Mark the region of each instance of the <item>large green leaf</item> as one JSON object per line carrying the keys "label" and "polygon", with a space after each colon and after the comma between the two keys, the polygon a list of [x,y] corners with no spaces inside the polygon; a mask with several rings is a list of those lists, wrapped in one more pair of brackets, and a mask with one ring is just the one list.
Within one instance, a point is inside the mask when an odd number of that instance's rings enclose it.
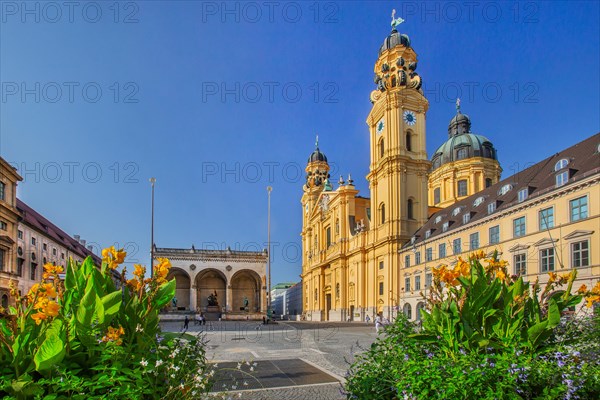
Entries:
{"label": "large green leaf", "polygon": [[170,302],[175,295],[176,287],[176,282],[174,277],[172,280],[161,285],[158,290],[153,300],[153,304],[156,309],[160,309],[161,308]]}
{"label": "large green leaf", "polygon": [[94,312],[94,301],[96,300],[97,296],[93,288],[93,285],[88,282],[85,294],[81,300],[79,306],[77,310],[77,321],[85,327],[90,327]]}
{"label": "large green leaf", "polygon": [[54,319],[46,332],[45,339],[39,347],[34,356],[34,362],[37,371],[43,371],[51,368],[55,364],[61,362],[65,355],[64,330],[62,321],[59,319]]}
{"label": "large green leaf", "polygon": [[116,314],[119,310],[121,306],[122,300],[122,294],[119,290],[106,295],[101,298],[102,303],[104,307],[104,312],[106,317],[110,317]]}

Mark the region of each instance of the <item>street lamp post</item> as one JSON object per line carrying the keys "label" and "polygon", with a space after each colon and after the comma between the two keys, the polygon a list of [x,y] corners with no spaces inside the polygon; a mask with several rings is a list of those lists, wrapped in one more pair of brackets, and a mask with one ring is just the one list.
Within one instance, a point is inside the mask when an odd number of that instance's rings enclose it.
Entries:
{"label": "street lamp post", "polygon": [[267,248],[268,260],[268,298],[267,311],[267,315],[270,316],[271,304],[271,259],[270,236],[270,211],[271,197],[272,187],[267,185],[268,201],[268,235],[267,242],[268,250]]}
{"label": "street lamp post", "polygon": [[150,273],[152,274],[153,265],[154,261],[154,190],[155,186],[156,178],[153,177],[149,179],[149,180],[151,184],[151,257],[150,268],[151,272]]}

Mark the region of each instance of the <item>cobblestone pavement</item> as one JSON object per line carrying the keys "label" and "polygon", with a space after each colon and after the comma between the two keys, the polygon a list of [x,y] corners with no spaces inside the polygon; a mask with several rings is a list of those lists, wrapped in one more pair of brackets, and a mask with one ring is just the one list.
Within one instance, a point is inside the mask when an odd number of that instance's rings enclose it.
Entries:
{"label": "cobblestone pavement", "polygon": [[[363,323],[303,322],[286,321],[267,325],[252,321],[225,321],[199,326],[191,324],[187,332],[204,335],[207,345],[207,354],[209,361],[217,363],[230,361],[249,362],[264,360],[291,359],[301,359],[336,378],[340,383],[330,383],[268,389],[230,392],[231,398],[252,399],[309,399],[313,400],[346,399],[341,390],[345,375],[356,354],[360,353],[370,346],[377,336],[373,325],[367,325]],[[169,322],[162,324],[164,331],[182,331],[182,322]]]}

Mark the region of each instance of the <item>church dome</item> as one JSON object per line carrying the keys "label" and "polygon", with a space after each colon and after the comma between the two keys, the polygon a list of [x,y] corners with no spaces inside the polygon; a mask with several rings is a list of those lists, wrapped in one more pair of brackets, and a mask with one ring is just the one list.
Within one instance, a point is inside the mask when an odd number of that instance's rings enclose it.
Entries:
{"label": "church dome", "polygon": [[327,162],[327,157],[321,152],[320,151],[318,147],[317,147],[309,157],[308,159],[308,163],[315,162],[319,162],[319,161],[323,162]]}
{"label": "church dome", "polygon": [[445,164],[460,160],[476,157],[482,157],[497,160],[497,153],[491,141],[487,137],[470,132],[471,124],[470,118],[459,110],[455,116],[450,121],[448,128],[449,138],[434,153],[432,157],[432,169],[436,169]]}
{"label": "church dome", "polygon": [[401,34],[395,29],[393,29],[389,36],[385,39],[379,51],[379,56],[385,51],[389,49],[393,48],[399,45],[409,48],[410,46],[410,40],[407,34]]}

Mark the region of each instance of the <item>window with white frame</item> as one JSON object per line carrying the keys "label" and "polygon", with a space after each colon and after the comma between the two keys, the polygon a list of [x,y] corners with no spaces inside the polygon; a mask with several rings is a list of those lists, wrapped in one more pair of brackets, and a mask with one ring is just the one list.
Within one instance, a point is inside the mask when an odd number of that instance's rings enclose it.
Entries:
{"label": "window with white frame", "polygon": [[560,173],[558,173],[555,177],[555,186],[558,187],[565,185],[568,181],[569,177],[569,175],[568,171],[564,171]]}
{"label": "window with white frame", "polygon": [[453,216],[455,216],[459,215],[462,210],[462,207],[457,207],[453,210],[452,215]]}
{"label": "window with white frame", "polygon": [[462,196],[466,196],[468,195],[468,191],[467,180],[459,180],[457,186],[457,193],[459,197]]}
{"label": "window with white frame", "polygon": [[430,238],[431,234],[431,230],[427,230],[425,233],[425,239],[426,239]]}
{"label": "window with white frame", "polygon": [[483,203],[485,199],[483,196],[478,197],[475,201],[474,200],[473,206],[476,207]]}
{"label": "window with white frame", "polygon": [[526,254],[524,253],[519,253],[521,254],[516,254],[513,256],[514,262],[514,274],[518,276],[522,275],[526,275]]}
{"label": "window with white frame", "polygon": [[524,188],[518,191],[518,202],[521,202],[527,199],[529,193],[529,189],[528,188]]}
{"label": "window with white frame", "polygon": [[405,267],[408,267],[406,268],[410,267],[410,255],[406,255],[405,258]]}
{"label": "window with white frame", "polygon": [[407,292],[411,291],[411,282],[410,277],[405,277],[405,291]]}
{"label": "window with white frame", "polygon": [[554,271],[555,267],[555,259],[554,248],[540,249],[540,268],[541,272],[545,272]]}
{"label": "window with white frame", "polygon": [[5,183],[4,182],[0,182],[0,200],[4,201],[5,199],[6,191],[5,187]]}
{"label": "window with white frame", "polygon": [[443,258],[446,257],[446,244],[444,243],[440,243],[438,246],[438,250],[439,258]]}
{"label": "window with white frame", "polygon": [[572,222],[582,219],[587,218],[588,214],[588,203],[587,196],[584,196],[570,201],[570,218]]}
{"label": "window with white frame", "polygon": [[415,276],[415,290],[421,290],[421,277],[422,276],[419,275]]}
{"label": "window with white frame", "polygon": [[492,214],[496,209],[496,203],[495,201],[493,202],[488,204],[487,209],[488,214]]}
{"label": "window with white frame", "polygon": [[0,229],[5,230],[5,232],[8,228],[8,224],[4,221],[0,221]]}
{"label": "window with white frame", "polygon": [[384,263],[385,262],[381,261],[379,263],[379,268],[380,270],[384,269]]}
{"label": "window with white frame", "polygon": [[513,187],[511,184],[506,184],[502,186],[497,194],[501,196],[509,192]]}
{"label": "window with white frame", "polygon": [[539,211],[539,230],[541,231],[549,229],[554,227],[554,211],[553,207],[548,207],[550,208],[543,209]]}
{"label": "window with white frame", "polygon": [[442,218],[442,216],[436,216],[435,221],[436,224],[441,222]]}
{"label": "window with white frame", "polygon": [[589,260],[590,260],[589,253],[589,240],[580,241],[571,243],[571,260],[572,268],[585,267],[590,265]]}
{"label": "window with white frame", "polygon": [[431,247],[427,248],[426,247],[425,256],[425,260],[428,261],[432,261],[433,258],[432,249]]}
{"label": "window with white frame", "polygon": [[474,250],[479,248],[479,233],[477,232],[470,234],[469,241],[470,246],[470,250]]}
{"label": "window with white frame", "polygon": [[470,220],[471,216],[470,213],[465,213],[467,214],[464,214],[462,218],[463,224],[467,224]]}
{"label": "window with white frame", "polygon": [[568,159],[561,159],[555,164],[554,171],[558,171],[561,169],[565,168],[568,164],[569,163]]}
{"label": "window with white frame", "polygon": [[431,287],[432,283],[432,274],[430,273],[426,273],[425,278],[425,288]]}
{"label": "window with white frame", "polygon": [[443,226],[442,227],[442,231],[445,232],[448,230],[449,226],[449,222],[444,222]]}
{"label": "window with white frame", "polygon": [[520,237],[525,235],[526,233],[525,217],[523,216],[524,217],[517,218],[513,220],[513,236],[516,237]]}
{"label": "window with white frame", "polygon": [[459,254],[462,252],[461,249],[461,239],[459,238],[453,240],[453,254]]}
{"label": "window with white frame", "polygon": [[500,239],[500,232],[499,225],[497,225],[489,228],[489,243],[491,244],[495,244],[499,243]]}
{"label": "window with white frame", "polygon": [[416,252],[415,253],[415,265],[417,265],[421,263],[421,253],[422,252],[418,251]]}
{"label": "window with white frame", "polygon": [[438,204],[441,200],[440,192],[440,188],[439,187],[434,189],[434,204]]}

